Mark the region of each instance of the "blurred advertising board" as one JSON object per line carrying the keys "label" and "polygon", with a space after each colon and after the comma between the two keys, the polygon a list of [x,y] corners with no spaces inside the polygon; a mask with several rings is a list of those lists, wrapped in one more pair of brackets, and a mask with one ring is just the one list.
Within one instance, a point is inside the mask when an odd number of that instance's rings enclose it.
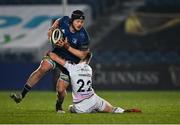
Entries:
{"label": "blurred advertising board", "polygon": [[[24,5],[22,6],[1,6],[0,9],[0,54],[1,58],[0,59],[4,61],[5,62],[10,62],[16,61],[21,62],[39,62],[41,59],[43,54],[50,46],[48,42],[47,36],[47,32],[49,28],[51,25],[51,20],[59,18],[63,16],[63,6],[59,5]],[[87,20],[86,21],[86,27],[90,26],[92,22],[91,17],[91,10],[89,6],[85,5],[68,5],[65,12],[65,15],[70,16],[73,10],[79,9],[84,11]],[[12,59],[9,60],[8,57]],[[25,58],[24,60],[22,59]]]}
{"label": "blurred advertising board", "polygon": [[[179,69],[171,71],[171,66],[163,65],[144,65],[124,66],[118,66],[114,65],[108,66],[101,64],[95,64],[94,66],[93,64],[94,73],[93,78],[94,76],[93,82],[94,87],[98,88],[99,89],[114,89],[118,90],[122,89],[129,90],[148,90],[175,89],[180,89],[180,85],[177,83],[179,71],[180,71]],[[177,80],[176,81],[176,82],[173,81]]]}

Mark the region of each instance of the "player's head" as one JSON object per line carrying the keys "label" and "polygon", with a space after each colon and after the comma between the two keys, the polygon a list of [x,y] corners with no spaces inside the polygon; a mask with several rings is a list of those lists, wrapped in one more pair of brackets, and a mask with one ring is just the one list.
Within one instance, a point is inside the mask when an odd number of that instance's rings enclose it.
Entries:
{"label": "player's head", "polygon": [[88,52],[85,58],[80,61],[85,62],[88,64],[90,63],[92,57],[92,53],[90,52]]}
{"label": "player's head", "polygon": [[76,10],[72,12],[71,17],[71,21],[70,21],[72,25],[73,28],[77,31],[78,31],[84,26],[84,22],[85,18],[84,13],[80,10]]}

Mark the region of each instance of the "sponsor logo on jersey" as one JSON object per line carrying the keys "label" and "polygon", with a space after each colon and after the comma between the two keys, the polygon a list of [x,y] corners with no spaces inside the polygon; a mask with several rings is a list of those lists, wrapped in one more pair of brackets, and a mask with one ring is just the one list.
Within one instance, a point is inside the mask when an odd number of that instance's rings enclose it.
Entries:
{"label": "sponsor logo on jersey", "polygon": [[77,74],[80,76],[84,76],[91,77],[93,75],[89,74]]}
{"label": "sponsor logo on jersey", "polygon": [[77,38],[72,38],[72,41],[75,45],[77,42]]}
{"label": "sponsor logo on jersey", "polygon": [[65,33],[65,29],[61,29],[62,32]]}

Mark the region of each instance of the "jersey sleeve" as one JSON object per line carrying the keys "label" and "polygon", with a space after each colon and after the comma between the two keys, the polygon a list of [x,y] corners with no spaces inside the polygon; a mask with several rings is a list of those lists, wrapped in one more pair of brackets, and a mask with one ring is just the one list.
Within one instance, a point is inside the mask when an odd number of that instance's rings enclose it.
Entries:
{"label": "jersey sleeve", "polygon": [[71,62],[66,61],[64,65],[65,69],[66,68],[70,73],[72,69],[73,71],[73,64],[69,63]]}
{"label": "jersey sleeve", "polygon": [[59,27],[61,27],[65,25],[69,25],[69,20],[71,19],[67,16],[63,16],[63,17],[58,19],[59,23]]}
{"label": "jersey sleeve", "polygon": [[88,33],[84,30],[82,33],[84,34],[82,35],[81,36],[80,49],[80,50],[85,51],[89,49],[89,47],[90,41]]}
{"label": "jersey sleeve", "polygon": [[85,51],[89,49],[89,42],[84,42],[86,43],[81,43],[81,47],[80,50]]}

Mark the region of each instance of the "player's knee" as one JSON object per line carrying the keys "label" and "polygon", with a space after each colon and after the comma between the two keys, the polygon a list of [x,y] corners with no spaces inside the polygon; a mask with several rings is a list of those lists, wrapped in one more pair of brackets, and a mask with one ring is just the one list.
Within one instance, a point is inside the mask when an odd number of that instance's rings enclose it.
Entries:
{"label": "player's knee", "polygon": [[66,89],[67,88],[61,87],[58,86],[56,89],[59,95],[65,96],[67,94]]}
{"label": "player's knee", "polygon": [[66,94],[66,90],[69,84],[62,80],[58,80],[57,86],[56,87],[57,91],[63,94]]}
{"label": "player's knee", "polygon": [[66,96],[67,94],[66,89],[62,88],[60,88],[57,90],[59,95]]}
{"label": "player's knee", "polygon": [[76,113],[75,109],[73,105],[69,105],[68,110],[70,113]]}

